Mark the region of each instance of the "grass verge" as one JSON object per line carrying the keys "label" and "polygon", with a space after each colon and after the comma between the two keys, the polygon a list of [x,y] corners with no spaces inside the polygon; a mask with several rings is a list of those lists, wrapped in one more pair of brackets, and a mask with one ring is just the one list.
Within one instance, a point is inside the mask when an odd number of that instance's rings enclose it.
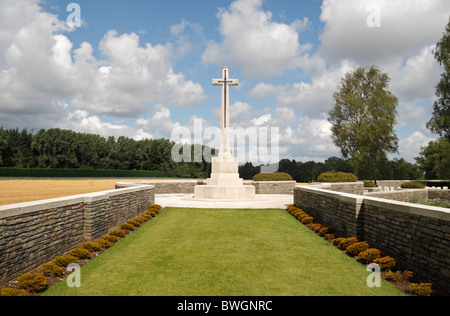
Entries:
{"label": "grass verge", "polygon": [[191,296],[241,296],[360,295],[405,295],[384,279],[380,288],[369,288],[366,283],[369,273],[365,266],[357,262],[301,224],[284,210],[223,210],[166,208],[162,213],[90,262],[81,268],[81,288],[69,288],[64,281],[52,287],[42,295],[51,296],[101,295]]}

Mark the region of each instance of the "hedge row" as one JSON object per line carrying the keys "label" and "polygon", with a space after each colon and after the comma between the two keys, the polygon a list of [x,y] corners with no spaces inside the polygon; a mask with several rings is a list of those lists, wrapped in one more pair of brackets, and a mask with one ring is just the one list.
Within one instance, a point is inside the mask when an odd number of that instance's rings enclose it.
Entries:
{"label": "hedge row", "polygon": [[359,178],[355,175],[351,173],[339,172],[334,171],[330,171],[330,172],[321,173],[317,179],[317,182],[338,183],[336,182],[357,182]]}
{"label": "hedge row", "polygon": [[168,176],[163,172],[158,171],[136,170],[117,170],[109,169],[111,170],[91,169],[51,169],[29,168],[0,168],[0,177],[18,177],[16,178],[25,177],[35,178],[44,177],[59,177],[63,178],[70,177],[80,177],[103,178],[107,178],[111,177],[116,178],[126,177],[133,178],[143,178],[164,177]]}
{"label": "hedge row", "polygon": [[143,215],[130,220],[122,224],[120,229],[114,229],[110,231],[108,235],[103,236],[97,240],[83,243],[82,247],[73,249],[61,256],[57,256],[53,261],[44,264],[39,267],[37,272],[31,273],[31,272],[20,275],[16,280],[16,287],[0,288],[0,296],[21,296],[38,295],[46,290],[49,286],[49,278],[56,278],[58,281],[69,274],[67,267],[71,264],[75,263],[79,264],[82,259],[85,263],[92,258],[94,253],[98,253],[110,247],[128,234],[142,225],[142,224],[156,216],[161,212],[162,208],[160,205],[153,205],[148,207],[147,211]]}
{"label": "hedge row", "polygon": [[333,227],[324,225],[317,223],[313,217],[294,205],[290,205],[287,209],[289,213],[316,233],[363,264],[368,265],[372,263],[377,263],[384,272],[383,277],[390,281],[400,288],[404,288],[407,284],[407,293],[418,296],[430,296],[432,293],[432,283],[412,283],[410,282],[413,277],[413,272],[407,271],[394,270],[396,263],[395,259],[383,254],[378,248],[371,248],[367,242],[358,240],[356,237],[340,237]]}
{"label": "hedge row", "polygon": [[277,173],[261,173],[254,176],[253,179],[255,181],[293,181],[292,177],[288,174],[283,172],[279,172]]}

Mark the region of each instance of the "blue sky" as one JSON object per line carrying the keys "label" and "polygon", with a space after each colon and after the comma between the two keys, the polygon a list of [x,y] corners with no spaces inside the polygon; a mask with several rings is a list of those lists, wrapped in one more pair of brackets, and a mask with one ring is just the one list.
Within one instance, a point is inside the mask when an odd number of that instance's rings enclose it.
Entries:
{"label": "blue sky", "polygon": [[[345,72],[360,66],[377,65],[391,77],[391,91],[399,98],[399,114],[396,132],[400,139],[399,156],[413,162],[422,147],[435,137],[424,126],[431,115],[435,88],[442,70],[432,55],[433,47],[441,37],[450,16],[450,5],[447,0],[318,0],[300,1],[238,0],[234,1],[196,0],[139,1],[99,0],[62,1],[58,0],[3,0],[0,4],[0,124],[6,128],[23,128],[34,129],[58,127],[108,136],[128,136],[136,139],[170,137],[174,128],[183,126],[193,129],[195,121],[202,120],[202,127],[217,126],[220,103],[220,88],[212,87],[211,80],[220,76],[222,66],[229,65],[232,78],[240,79],[240,86],[232,89],[230,97],[232,125],[238,127],[266,126],[280,128],[280,158],[322,161],[331,156],[340,156],[339,151],[332,143],[327,115],[332,105],[332,96]],[[81,7],[82,27],[67,27],[67,6],[74,2]],[[380,27],[368,27],[368,18],[379,17]],[[380,11],[373,11],[369,6],[374,4]]]}

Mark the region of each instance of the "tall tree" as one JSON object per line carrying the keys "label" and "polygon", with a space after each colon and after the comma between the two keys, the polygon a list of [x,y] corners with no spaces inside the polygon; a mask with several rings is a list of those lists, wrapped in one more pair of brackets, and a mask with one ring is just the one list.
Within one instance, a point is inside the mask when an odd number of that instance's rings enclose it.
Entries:
{"label": "tall tree", "polygon": [[441,80],[436,87],[436,93],[437,99],[434,104],[434,109],[432,119],[427,123],[427,127],[433,132],[450,140],[450,20],[446,27],[446,30],[441,40],[437,44],[435,51],[435,57],[439,63],[444,67],[444,72],[441,76]]}
{"label": "tall tree", "polygon": [[394,131],[397,113],[398,99],[388,90],[390,79],[387,74],[382,72],[375,66],[363,67],[347,73],[333,96],[334,105],[329,114],[329,121],[332,125],[332,138],[336,146],[340,148],[342,154],[345,159],[349,158],[359,178],[369,178],[376,179],[381,172],[387,160],[387,154],[397,152],[398,144],[398,138]]}
{"label": "tall tree", "polygon": [[438,140],[430,142],[427,147],[422,150],[419,157],[415,158],[420,167],[425,173],[425,179],[450,179],[450,141],[446,138],[443,137]]}

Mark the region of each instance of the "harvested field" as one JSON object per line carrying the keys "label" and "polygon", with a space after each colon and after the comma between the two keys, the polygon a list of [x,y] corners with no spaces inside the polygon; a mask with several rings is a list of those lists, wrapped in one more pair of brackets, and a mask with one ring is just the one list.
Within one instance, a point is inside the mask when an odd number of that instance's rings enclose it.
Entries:
{"label": "harvested field", "polygon": [[[81,194],[115,189],[115,183],[119,181],[130,181],[127,179],[57,179],[33,180],[10,180],[2,179],[0,182],[0,205],[12,204],[60,197]],[[140,179],[131,179],[135,181]]]}

